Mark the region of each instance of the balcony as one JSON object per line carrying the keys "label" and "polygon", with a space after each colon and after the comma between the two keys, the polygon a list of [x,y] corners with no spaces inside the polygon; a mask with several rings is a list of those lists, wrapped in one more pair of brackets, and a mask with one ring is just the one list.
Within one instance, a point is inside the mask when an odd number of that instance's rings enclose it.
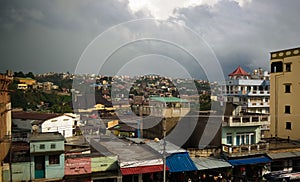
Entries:
{"label": "balcony", "polygon": [[245,96],[249,94],[249,92],[247,91],[231,90],[229,92],[227,89],[226,94],[226,95],[231,96]]}
{"label": "balcony", "polygon": [[269,102],[256,101],[252,101],[247,104],[249,108],[250,107],[270,107]]}
{"label": "balcony", "polygon": [[236,127],[247,126],[254,126],[269,125],[270,123],[270,116],[263,116],[259,115],[255,116],[250,116],[251,115],[247,116],[224,116],[223,119],[222,126]]}
{"label": "balcony", "polygon": [[252,91],[251,91],[247,94],[250,96],[270,96],[270,91],[262,90],[263,91],[258,90],[254,90]]}
{"label": "balcony", "polygon": [[240,157],[252,155],[265,154],[269,149],[269,143],[261,143],[259,144],[244,145],[236,146],[232,146],[223,144],[222,147],[222,153],[227,157]]}
{"label": "balcony", "polygon": [[178,108],[174,107],[170,108],[154,107],[148,106],[143,106],[143,107],[140,111],[136,111],[136,113],[142,114],[144,115],[148,115],[160,117],[164,117],[168,118],[175,117],[183,117],[190,112],[190,108]]}

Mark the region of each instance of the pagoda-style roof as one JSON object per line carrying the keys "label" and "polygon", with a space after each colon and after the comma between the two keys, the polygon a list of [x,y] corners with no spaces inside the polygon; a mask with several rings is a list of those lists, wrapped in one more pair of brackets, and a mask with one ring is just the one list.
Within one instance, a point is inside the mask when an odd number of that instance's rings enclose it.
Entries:
{"label": "pagoda-style roof", "polygon": [[239,67],[227,76],[249,76],[251,75],[244,70],[244,69],[239,66],[237,66]]}

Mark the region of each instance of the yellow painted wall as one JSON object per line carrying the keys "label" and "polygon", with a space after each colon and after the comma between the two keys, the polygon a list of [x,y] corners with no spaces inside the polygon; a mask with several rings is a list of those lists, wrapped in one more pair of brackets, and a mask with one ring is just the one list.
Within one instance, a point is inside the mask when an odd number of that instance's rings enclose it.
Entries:
{"label": "yellow painted wall", "polygon": [[[296,50],[295,53],[299,52],[299,54],[292,56],[291,55],[295,50],[280,51],[273,54],[278,54],[275,56],[280,58],[275,59],[271,53],[271,62],[282,61],[283,63],[283,72],[270,74],[270,111],[271,117],[270,134],[275,137],[276,133],[279,138],[288,138],[295,140],[300,140],[300,96],[299,98],[300,90],[300,75],[299,77],[300,69],[300,48],[297,52]],[[286,94],[285,90],[285,84],[291,84],[291,92]],[[291,63],[291,71],[289,72],[286,71],[285,63]],[[291,113],[289,114],[285,113],[285,108],[286,104],[290,106]],[[291,122],[291,129],[286,129],[286,122]],[[280,57],[279,55],[284,55]],[[283,56],[285,55],[289,55],[289,56]]]}

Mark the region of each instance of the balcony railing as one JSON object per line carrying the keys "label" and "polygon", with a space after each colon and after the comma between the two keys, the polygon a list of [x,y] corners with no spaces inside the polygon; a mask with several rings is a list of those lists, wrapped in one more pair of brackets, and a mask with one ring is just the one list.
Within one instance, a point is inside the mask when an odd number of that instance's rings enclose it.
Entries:
{"label": "balcony railing", "polygon": [[261,154],[265,154],[269,149],[269,143],[260,143],[258,144],[244,145],[236,146],[232,146],[223,144],[222,147],[222,152],[225,156],[230,157],[239,157],[253,155]]}
{"label": "balcony railing", "polygon": [[259,91],[261,90],[252,90],[254,91],[250,91],[248,94],[248,95],[255,96],[255,95],[257,96],[261,95],[262,97],[263,95],[266,96],[270,95],[270,92],[265,90]]}
{"label": "balcony railing", "polygon": [[242,126],[252,126],[269,125],[270,123],[270,116],[224,116],[223,119],[223,126],[237,127]]}
{"label": "balcony railing", "polygon": [[269,102],[263,102],[259,101],[255,102],[256,101],[252,101],[247,104],[248,106],[249,107],[269,107],[269,105],[270,107]]}
{"label": "balcony railing", "polygon": [[160,117],[162,116],[167,118],[172,117],[184,117],[190,110],[190,108],[171,108],[153,107],[145,107],[140,111],[135,111],[137,112],[141,112],[141,114],[146,115],[156,116]]}
{"label": "balcony railing", "polygon": [[203,149],[193,148],[189,148],[187,149],[188,151],[190,156],[193,157],[204,157],[219,156],[220,154],[220,148],[207,148]]}

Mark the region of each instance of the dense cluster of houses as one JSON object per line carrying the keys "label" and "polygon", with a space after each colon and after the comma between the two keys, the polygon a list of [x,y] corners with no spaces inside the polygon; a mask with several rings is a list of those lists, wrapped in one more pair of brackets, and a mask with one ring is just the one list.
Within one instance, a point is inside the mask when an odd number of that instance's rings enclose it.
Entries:
{"label": "dense cluster of houses", "polygon": [[[212,111],[199,111],[191,110],[191,103],[192,97],[176,97],[175,93],[177,88],[172,86],[167,80],[160,80],[154,75],[143,79],[151,79],[150,84],[146,82],[138,82],[133,85],[136,94],[126,100],[122,92],[116,92],[120,98],[112,101],[106,90],[113,81],[105,79],[90,87],[105,88],[101,103],[95,103],[95,95],[76,92],[74,103],[77,114],[71,113],[60,114],[17,111],[11,111],[9,97],[4,90],[12,80],[12,77],[0,79],[3,89],[1,99],[1,120],[5,125],[1,125],[1,173],[2,181],[61,181],[152,182],[165,180],[174,182],[193,181],[277,181],[300,180],[300,139],[298,134],[300,127],[297,121],[299,104],[297,97],[299,80],[295,71],[299,68],[300,48],[271,52],[271,73],[264,71],[260,68],[248,73],[240,66],[228,75],[228,80],[224,83],[218,83],[218,87],[211,94],[211,98],[218,102],[224,110]],[[119,90],[126,88],[125,81],[119,84],[114,80]],[[161,89],[165,92],[154,92],[156,88]],[[147,90],[152,94],[146,95]],[[115,79],[124,80],[120,77]]]}

